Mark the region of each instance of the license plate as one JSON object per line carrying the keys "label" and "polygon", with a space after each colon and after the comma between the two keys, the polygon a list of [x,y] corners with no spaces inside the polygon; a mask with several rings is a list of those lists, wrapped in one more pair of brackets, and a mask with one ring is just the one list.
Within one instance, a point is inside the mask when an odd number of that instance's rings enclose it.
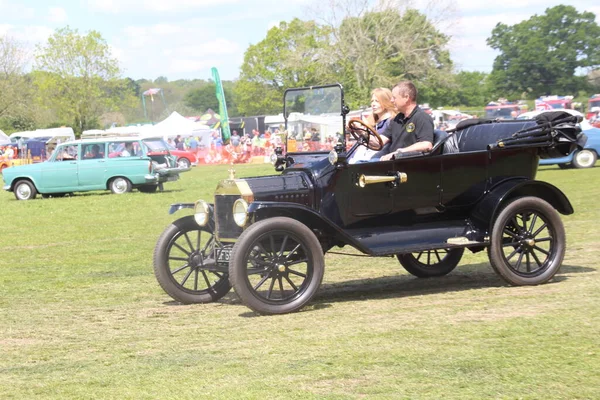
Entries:
{"label": "license plate", "polygon": [[217,262],[219,263],[223,263],[228,264],[230,259],[232,247],[224,247],[222,248],[217,250]]}

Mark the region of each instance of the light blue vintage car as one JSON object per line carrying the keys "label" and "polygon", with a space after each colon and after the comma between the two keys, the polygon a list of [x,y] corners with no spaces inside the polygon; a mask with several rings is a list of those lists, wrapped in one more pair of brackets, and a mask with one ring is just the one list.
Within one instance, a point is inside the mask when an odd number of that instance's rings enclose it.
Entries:
{"label": "light blue vintage car", "polygon": [[181,172],[189,171],[189,168],[178,168],[175,157],[171,156],[165,142],[160,138],[111,137],[103,138],[76,140],[63,143],[56,147],[47,161],[39,163],[11,167],[3,170],[4,190],[14,192],[16,199],[21,200],[34,199],[38,193],[45,197],[52,196],[56,197],[63,196],[68,193],[97,190],[110,190],[116,194],[126,193],[135,188],[143,192],[155,192],[164,182],[177,180]]}

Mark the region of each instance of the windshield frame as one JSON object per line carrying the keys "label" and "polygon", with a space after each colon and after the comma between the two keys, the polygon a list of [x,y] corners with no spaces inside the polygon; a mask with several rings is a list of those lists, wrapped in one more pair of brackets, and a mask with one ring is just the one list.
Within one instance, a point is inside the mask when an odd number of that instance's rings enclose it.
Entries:
{"label": "windshield frame", "polygon": [[[338,88],[340,95],[340,105],[339,114],[337,114],[337,110],[331,113],[324,113],[321,115],[337,116],[337,115],[341,116],[340,136],[337,140],[341,141],[344,149],[346,148],[346,137],[345,132],[347,108],[345,102],[343,86],[339,83],[334,84],[320,85],[315,86],[303,87],[286,89],[284,92],[283,101],[283,113],[285,130],[286,134],[285,137],[286,149],[289,149],[288,144],[290,137],[287,133],[289,132],[289,121],[292,111],[288,111],[288,104],[287,100],[290,93],[295,92],[310,91],[322,89]],[[294,151],[288,153],[303,153],[301,154],[324,152],[327,150],[319,150],[317,151]]]}

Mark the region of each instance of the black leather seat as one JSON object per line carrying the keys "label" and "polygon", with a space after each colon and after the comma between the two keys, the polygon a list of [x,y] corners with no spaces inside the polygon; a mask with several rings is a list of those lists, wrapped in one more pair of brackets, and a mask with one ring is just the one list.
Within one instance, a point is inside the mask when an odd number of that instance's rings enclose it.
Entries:
{"label": "black leather seat", "polygon": [[433,145],[430,154],[434,155],[439,154],[441,154],[443,148],[443,144],[445,140],[449,135],[448,133],[442,130],[436,129],[434,131],[434,139],[432,145]]}
{"label": "black leather seat", "polygon": [[443,154],[462,152],[482,151],[487,150],[488,145],[496,143],[498,140],[511,137],[513,133],[523,129],[532,127],[537,125],[536,121],[528,120],[518,120],[514,121],[508,121],[485,123],[468,126],[451,134],[449,138],[444,141],[443,150]]}

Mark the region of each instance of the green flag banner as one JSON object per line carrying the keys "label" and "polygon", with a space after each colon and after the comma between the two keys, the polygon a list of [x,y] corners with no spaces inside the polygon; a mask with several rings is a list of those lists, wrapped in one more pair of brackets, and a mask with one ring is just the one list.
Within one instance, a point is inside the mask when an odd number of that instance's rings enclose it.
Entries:
{"label": "green flag banner", "polygon": [[213,79],[215,83],[216,87],[216,96],[218,100],[219,104],[219,112],[221,124],[221,133],[223,142],[225,143],[229,141],[231,135],[230,130],[228,119],[228,115],[225,96],[219,75],[218,71],[214,66],[211,69]]}

